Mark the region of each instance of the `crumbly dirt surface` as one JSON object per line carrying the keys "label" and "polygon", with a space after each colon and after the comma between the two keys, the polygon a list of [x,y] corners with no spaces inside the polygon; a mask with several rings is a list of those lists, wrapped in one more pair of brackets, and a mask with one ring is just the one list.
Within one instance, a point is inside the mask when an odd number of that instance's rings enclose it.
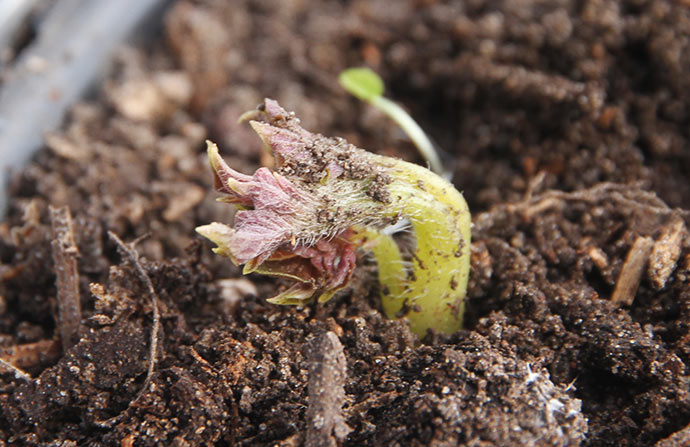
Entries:
{"label": "crumbly dirt surface", "polygon": [[[383,446],[670,446],[686,444],[690,425],[690,239],[687,234],[690,204],[690,77],[690,7],[684,2],[629,0],[418,1],[197,1],[177,1],[165,15],[161,36],[147,47],[123,50],[95,100],[77,105],[61,130],[47,137],[45,149],[11,182],[11,205],[0,227],[0,358],[21,370],[0,366],[0,445],[71,446],[291,446],[306,445]],[[193,232],[196,225],[232,219],[232,206],[215,202],[203,142],[206,137],[216,141],[230,166],[247,173],[272,162],[249,127],[237,124],[237,118],[269,96],[297,113],[306,129],[347,140],[378,153],[419,161],[409,142],[385,117],[346,95],[336,84],[339,70],[366,63],[385,78],[389,95],[404,104],[446,152],[445,159],[474,214],[472,267],[465,330],[451,336],[431,335],[420,345],[402,322],[386,320],[379,309],[370,265],[363,259],[350,290],[325,304],[302,308],[273,306],[263,301],[283,285],[261,276],[244,276]],[[81,321],[66,351],[57,340],[69,316],[58,307],[57,272],[65,265],[57,265],[50,207],[69,207],[81,303]],[[132,261],[120,257],[109,230],[127,242],[138,239],[139,264],[155,290],[156,301]],[[157,321],[157,356],[151,376],[151,333]]]}

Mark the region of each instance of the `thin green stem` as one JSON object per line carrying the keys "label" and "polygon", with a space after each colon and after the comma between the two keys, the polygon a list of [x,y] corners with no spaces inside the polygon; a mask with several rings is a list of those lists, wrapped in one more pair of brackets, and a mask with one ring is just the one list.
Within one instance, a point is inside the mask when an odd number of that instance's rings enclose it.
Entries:
{"label": "thin green stem", "polygon": [[431,170],[439,175],[443,174],[443,169],[441,161],[433,144],[427,135],[405,110],[396,103],[383,96],[375,96],[370,99],[370,103],[377,107],[385,113],[404,130],[413,142],[421,154],[429,164]]}

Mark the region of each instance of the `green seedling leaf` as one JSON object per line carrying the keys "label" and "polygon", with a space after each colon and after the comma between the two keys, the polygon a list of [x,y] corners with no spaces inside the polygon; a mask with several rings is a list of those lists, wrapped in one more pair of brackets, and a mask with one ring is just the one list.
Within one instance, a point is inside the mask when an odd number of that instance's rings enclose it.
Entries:
{"label": "green seedling leaf", "polygon": [[342,87],[351,94],[361,100],[366,102],[370,102],[375,98],[383,95],[384,91],[384,82],[374,71],[366,67],[348,68],[339,74],[339,82]]}
{"label": "green seedling leaf", "polygon": [[365,67],[359,68],[350,68],[343,71],[339,76],[339,82],[343,88],[357,98],[370,104],[388,115],[410,138],[429,165],[430,169],[437,174],[444,175],[442,163],[432,141],[408,113],[396,103],[383,96],[384,84],[381,78],[372,70]]}

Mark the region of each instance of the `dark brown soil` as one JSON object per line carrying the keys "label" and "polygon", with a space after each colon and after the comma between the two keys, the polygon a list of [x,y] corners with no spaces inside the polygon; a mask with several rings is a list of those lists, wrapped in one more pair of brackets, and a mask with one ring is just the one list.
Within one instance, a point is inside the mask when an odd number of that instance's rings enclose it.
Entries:
{"label": "dark brown soil", "polygon": [[[368,1],[340,2],[180,0],[164,18],[164,33],[151,47],[123,51],[97,99],[77,106],[61,131],[47,138],[46,149],[11,183],[11,204],[0,232],[0,357],[23,371],[0,370],[0,445],[182,446],[205,445],[273,446],[324,445],[369,446],[535,445],[564,446],[678,446],[690,443],[690,239],[687,234],[690,204],[690,8],[686,2],[627,0],[549,1]],[[324,305],[302,308],[273,306],[263,301],[282,285],[261,276],[245,277],[193,232],[196,225],[232,219],[232,207],[215,201],[202,140],[213,138],[232,167],[247,173],[268,162],[251,130],[235,121],[268,95],[298,114],[304,127],[385,154],[416,160],[412,147],[386,118],[346,95],[335,82],[340,69],[364,63],[378,70],[388,84],[388,95],[402,102],[447,152],[447,160],[474,213],[473,265],[465,330],[448,338],[432,334],[420,345],[402,322],[386,320],[379,311],[370,267],[364,258],[350,289]],[[49,207],[69,206],[77,264],[82,323],[64,351],[58,340],[69,321],[58,305],[58,275],[62,302],[74,249],[53,239],[70,231],[64,220],[51,222]],[[148,234],[136,246],[141,263],[120,256],[109,230],[127,242]],[[152,330],[159,353],[149,376]]]}

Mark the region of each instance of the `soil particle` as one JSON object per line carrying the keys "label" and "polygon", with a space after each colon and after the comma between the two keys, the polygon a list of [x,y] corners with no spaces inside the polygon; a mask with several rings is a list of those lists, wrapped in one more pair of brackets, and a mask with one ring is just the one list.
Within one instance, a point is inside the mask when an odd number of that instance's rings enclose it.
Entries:
{"label": "soil particle", "polygon": [[[544,359],[555,381],[560,384],[575,380],[577,396],[583,399],[582,409],[589,421],[588,439],[604,439],[646,426],[629,445],[647,445],[659,434],[682,426],[674,423],[664,428],[662,414],[688,415],[690,397],[684,384],[689,380],[683,358],[664,335],[677,324],[649,323],[649,316],[636,321],[624,310],[615,310],[615,305],[606,299],[613,291],[616,275],[608,283],[591,276],[594,264],[578,248],[574,261],[558,255],[557,245],[580,247],[584,242],[598,246],[619,247],[607,255],[619,273],[628,252],[619,250],[630,247],[638,236],[660,230],[673,216],[662,217],[656,212],[643,212],[644,207],[656,208],[644,192],[624,191],[627,198],[636,201],[638,206],[628,202],[623,214],[614,204],[615,189],[607,192],[600,188],[562,197],[567,201],[543,205],[545,196],[531,198],[537,210],[528,205],[510,206],[477,216],[474,237],[485,242],[492,263],[475,263],[479,268],[491,271],[491,283],[504,285],[499,289],[480,292],[481,301],[471,300],[471,304],[502,309],[479,320],[476,330],[505,345],[512,346],[524,356]],[[548,231],[565,239],[559,244],[556,236],[538,254],[523,245],[517,248],[489,234],[500,234],[512,225],[525,231]],[[637,299],[643,297],[633,313],[639,318],[653,299],[648,285],[643,281]],[[625,422],[617,424],[601,410],[608,406],[617,408],[616,417],[625,416]],[[487,297],[500,300],[505,304],[494,306],[485,301]],[[584,209],[580,200],[593,201]],[[664,396],[663,403],[654,399],[652,395]],[[577,226],[562,231],[567,222]],[[616,220],[609,218],[615,208]],[[671,296],[685,299],[670,291]],[[653,408],[649,406],[651,401],[657,402]],[[528,315],[530,321],[520,320]]]}
{"label": "soil particle", "polygon": [[[580,402],[568,396],[564,387],[554,386],[545,371],[533,370],[529,364],[514,360],[511,354],[494,349],[487,339],[475,335],[452,347],[420,348],[396,361],[389,358],[381,362],[382,370],[374,388],[363,401],[353,404],[352,411],[360,414],[369,430],[354,426],[354,441],[366,442],[372,435],[375,441],[373,445],[415,445],[423,443],[445,446],[482,442],[491,445],[528,445],[535,442],[544,445],[572,445],[581,442],[587,430],[587,423],[580,410]],[[413,438],[408,437],[411,432],[419,433]]]}
{"label": "soil particle", "polygon": [[137,391],[136,377],[147,367],[141,360],[146,357],[145,332],[139,324],[123,318],[115,326],[90,330],[75,347],[54,366],[46,370],[34,381],[18,386],[3,402],[3,413],[14,434],[8,441],[28,443],[45,441],[52,438],[51,433],[61,431],[63,439],[82,440],[86,433],[82,430],[86,426],[96,426],[126,408],[129,400]]}

